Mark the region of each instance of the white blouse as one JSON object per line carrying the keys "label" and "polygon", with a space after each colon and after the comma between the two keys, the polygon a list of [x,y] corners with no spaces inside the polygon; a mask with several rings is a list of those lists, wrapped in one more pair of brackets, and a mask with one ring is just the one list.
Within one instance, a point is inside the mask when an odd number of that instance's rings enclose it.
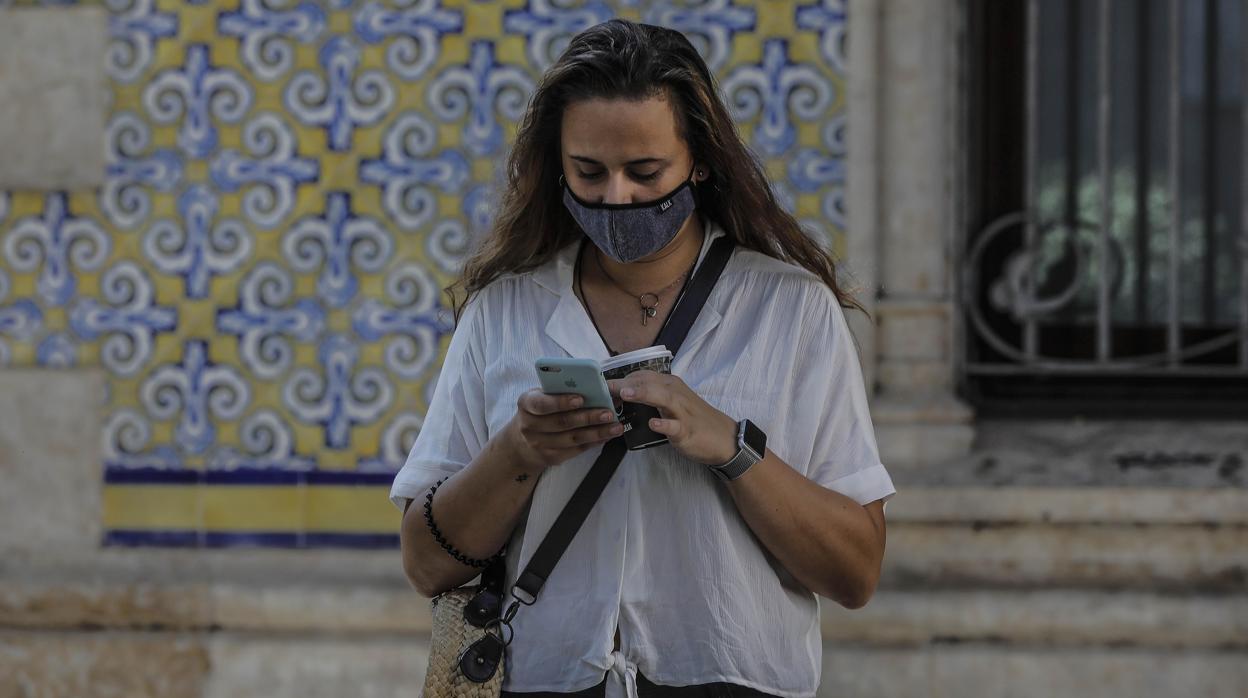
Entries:
{"label": "white blouse", "polygon": [[[608,696],[636,696],[636,672],[663,686],[728,682],[791,698],[814,697],[821,676],[820,602],[767,552],[745,523],[724,484],[704,467],[663,446],[629,453],[550,577],[535,605],[518,610],[507,660],[504,690],[573,692],[595,686],[608,674]],[[866,504],[896,492],[879,457],[854,344],[835,296],[817,277],[798,267],[738,247],[674,361],[672,369],[702,398],[735,419],[749,418],[766,432],[770,450],[812,481]],[[434,482],[463,469],[513,416],[518,395],[538,385],[533,361],[545,355],[605,359],[610,355],[572,288],[576,243],[536,270],[495,280],[469,303],[452,338],[427,416],[409,457],[393,483],[390,500],[402,510],[408,499],[420,499]],[[509,589],[598,455],[597,448],[543,472],[523,521],[509,544],[506,581]],[[701,253],[723,232],[711,226]],[[621,649],[613,649],[617,624]]]}

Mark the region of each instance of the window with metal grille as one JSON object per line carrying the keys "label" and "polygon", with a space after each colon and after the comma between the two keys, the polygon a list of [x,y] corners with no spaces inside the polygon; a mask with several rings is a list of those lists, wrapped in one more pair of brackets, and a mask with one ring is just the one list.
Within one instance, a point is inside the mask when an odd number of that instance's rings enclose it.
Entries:
{"label": "window with metal grille", "polygon": [[1248,183],[1245,148],[1246,0],[968,0],[967,239],[959,260],[964,317],[962,386],[966,396],[985,414],[1027,413],[1192,416],[1248,419]]}

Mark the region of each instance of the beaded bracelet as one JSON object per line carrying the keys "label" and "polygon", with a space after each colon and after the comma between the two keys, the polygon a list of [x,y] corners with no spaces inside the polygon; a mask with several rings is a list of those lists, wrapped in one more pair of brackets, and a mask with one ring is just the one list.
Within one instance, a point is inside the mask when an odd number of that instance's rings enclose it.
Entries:
{"label": "beaded bracelet", "polygon": [[424,516],[427,524],[434,538],[447,553],[462,564],[475,568],[484,568],[497,561],[502,559],[504,553],[502,550],[491,558],[482,560],[469,558],[454,547],[447,541],[435,523],[432,514],[432,503],[434,494],[445,481],[446,477],[433,485],[427,494],[424,506]]}

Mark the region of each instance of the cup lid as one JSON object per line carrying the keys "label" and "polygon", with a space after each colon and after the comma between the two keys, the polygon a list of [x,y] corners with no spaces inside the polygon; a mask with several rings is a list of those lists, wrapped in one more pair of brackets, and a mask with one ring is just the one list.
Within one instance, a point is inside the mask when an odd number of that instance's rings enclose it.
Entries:
{"label": "cup lid", "polygon": [[672,355],[665,345],[658,345],[644,348],[618,355],[600,363],[601,370],[605,372],[625,365],[658,358],[672,358]]}

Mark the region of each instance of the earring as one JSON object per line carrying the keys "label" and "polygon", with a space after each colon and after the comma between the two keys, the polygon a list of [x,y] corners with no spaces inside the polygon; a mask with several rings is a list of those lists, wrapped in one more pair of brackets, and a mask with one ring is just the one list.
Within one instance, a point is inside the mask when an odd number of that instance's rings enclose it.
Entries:
{"label": "earring", "polygon": [[704,178],[705,176],[705,171],[701,169],[698,169],[695,174],[699,178]]}

